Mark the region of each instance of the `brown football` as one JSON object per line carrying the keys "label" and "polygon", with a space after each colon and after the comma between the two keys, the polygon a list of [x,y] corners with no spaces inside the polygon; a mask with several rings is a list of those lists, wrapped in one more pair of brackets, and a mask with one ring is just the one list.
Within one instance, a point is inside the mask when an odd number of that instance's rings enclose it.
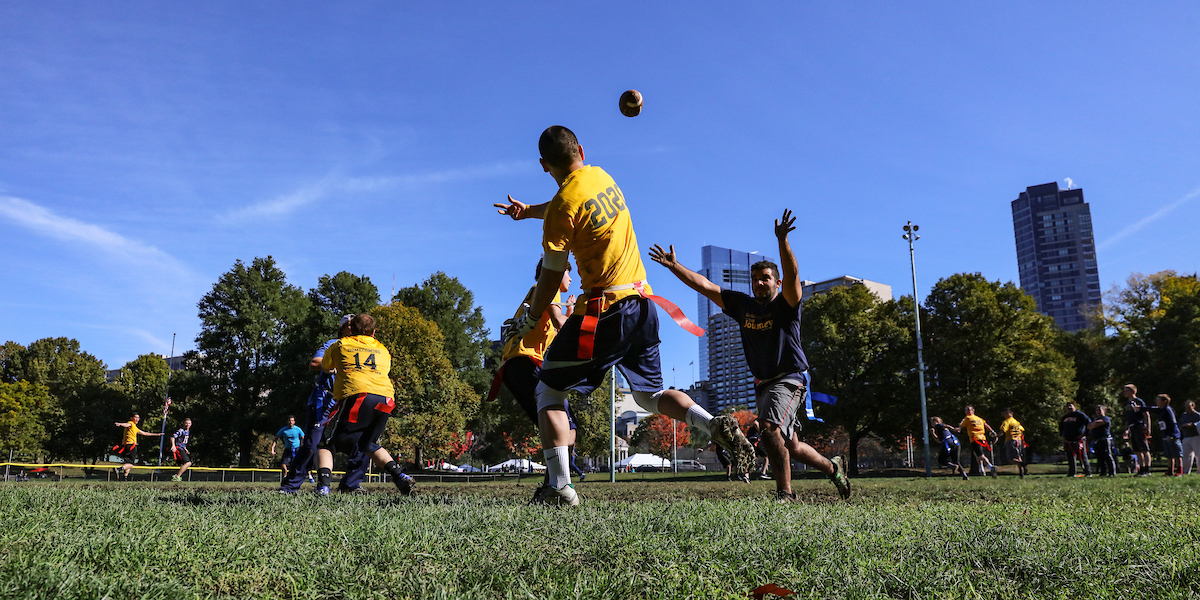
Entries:
{"label": "brown football", "polygon": [[643,104],[642,94],[636,90],[630,89],[621,94],[619,102],[620,112],[627,117],[634,117],[640,114]]}

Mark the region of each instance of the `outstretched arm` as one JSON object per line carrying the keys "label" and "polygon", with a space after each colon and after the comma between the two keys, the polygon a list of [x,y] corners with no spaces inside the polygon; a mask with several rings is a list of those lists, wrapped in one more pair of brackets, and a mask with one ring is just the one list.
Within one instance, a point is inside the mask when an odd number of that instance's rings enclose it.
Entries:
{"label": "outstretched arm", "polygon": [[513,199],[511,195],[507,195],[508,203],[494,203],[494,207],[497,208],[499,214],[509,216],[514,220],[520,220],[530,218],[543,219],[546,208],[549,202],[537,205],[528,205]]}
{"label": "outstretched arm", "polygon": [[131,426],[131,423],[127,422],[123,422],[125,423],[115,423],[115,425],[120,427],[127,428]]}
{"label": "outstretched arm", "polygon": [[139,430],[136,434],[146,436],[153,437],[162,437],[164,433],[151,433],[144,431]]}
{"label": "outstretched arm", "polygon": [[666,267],[679,279],[694,290],[707,298],[719,307],[724,309],[721,293],[721,288],[703,276],[689,269],[678,262],[673,246],[669,245],[669,251],[665,251],[656,243],[649,252],[650,259]]}
{"label": "outstretched arm", "polygon": [[782,293],[789,304],[794,307],[798,305],[802,296],[802,289],[798,277],[798,270],[796,258],[791,248],[788,238],[788,234],[795,229],[795,218],[789,209],[785,209],[781,219],[775,221],[775,233],[778,239],[781,267],[783,272],[782,287]]}

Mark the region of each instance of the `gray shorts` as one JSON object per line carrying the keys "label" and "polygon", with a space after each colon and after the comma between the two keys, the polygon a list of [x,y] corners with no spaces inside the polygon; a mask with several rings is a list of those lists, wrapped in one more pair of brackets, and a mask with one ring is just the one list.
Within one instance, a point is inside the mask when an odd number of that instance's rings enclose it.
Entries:
{"label": "gray shorts", "polygon": [[757,396],[758,416],[765,421],[778,426],[781,434],[785,442],[792,439],[793,435],[803,429],[799,421],[799,412],[804,402],[805,388],[803,381],[787,380],[764,384],[759,390]]}
{"label": "gray shorts", "polygon": [[1011,462],[1019,462],[1023,461],[1024,448],[1022,440],[1010,440],[1005,442],[1005,446],[1007,455],[1007,459]]}

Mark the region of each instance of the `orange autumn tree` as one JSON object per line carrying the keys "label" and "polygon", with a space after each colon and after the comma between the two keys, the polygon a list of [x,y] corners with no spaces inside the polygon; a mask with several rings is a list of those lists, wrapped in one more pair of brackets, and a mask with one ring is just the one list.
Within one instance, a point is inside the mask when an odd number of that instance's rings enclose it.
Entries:
{"label": "orange autumn tree", "polygon": [[[654,415],[644,419],[640,422],[631,439],[631,445],[647,447],[652,453],[662,456],[669,456],[671,452],[673,441],[675,446],[680,447],[686,446],[690,440],[690,430],[686,424],[662,415]],[[674,431],[674,440],[672,435]]]}
{"label": "orange autumn tree", "polygon": [[735,411],[730,415],[738,422],[743,433],[747,430],[749,426],[757,417],[753,412],[744,409]]}

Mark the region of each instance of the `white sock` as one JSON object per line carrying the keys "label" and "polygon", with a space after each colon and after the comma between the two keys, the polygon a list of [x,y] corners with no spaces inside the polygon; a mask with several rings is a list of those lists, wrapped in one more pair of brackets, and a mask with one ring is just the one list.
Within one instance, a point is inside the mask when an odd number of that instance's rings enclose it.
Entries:
{"label": "white sock", "polygon": [[703,408],[697,404],[690,407],[685,415],[685,422],[690,426],[709,431],[709,423],[714,417]]}
{"label": "white sock", "polygon": [[559,446],[543,451],[549,476],[549,484],[554,488],[559,489],[571,483],[569,468],[569,450],[567,446]]}

